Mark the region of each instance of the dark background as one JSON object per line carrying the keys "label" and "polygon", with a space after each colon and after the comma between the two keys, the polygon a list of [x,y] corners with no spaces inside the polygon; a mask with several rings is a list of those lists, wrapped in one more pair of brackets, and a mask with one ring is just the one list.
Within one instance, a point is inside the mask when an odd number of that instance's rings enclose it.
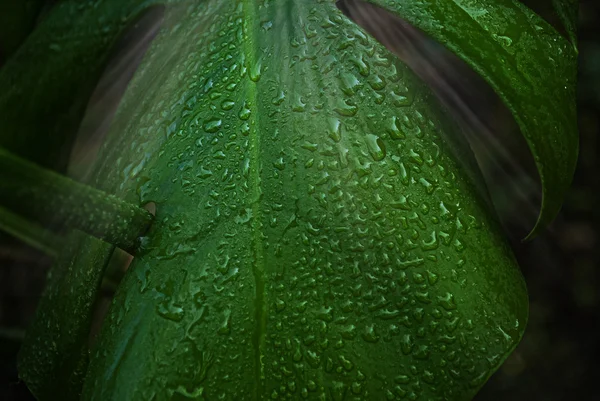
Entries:
{"label": "dark background", "polygon": [[[531,243],[522,244],[512,230],[511,242],[528,285],[530,300],[530,316],[528,328],[521,344],[476,397],[476,401],[525,400],[564,401],[600,399],[598,384],[600,380],[600,245],[600,171],[597,139],[600,132],[600,5],[598,1],[582,1],[580,7],[579,46],[580,50],[578,100],[580,139],[580,158],[573,184],[560,215],[549,230]],[[0,400],[12,401],[33,399],[24,385],[18,381],[15,360],[24,331],[33,316],[51,259],[0,232]],[[517,202],[510,193],[498,201],[501,215],[507,227],[527,225],[527,206]],[[0,66],[25,33],[0,30],[0,34],[11,35],[0,39]],[[488,109],[475,111],[501,126],[507,114],[488,104]],[[548,8],[549,0],[526,0],[527,4],[543,15]],[[9,9],[3,2],[0,6],[0,24],[10,22]],[[467,85],[460,84],[458,90],[462,90],[467,101],[477,103]],[[40,16],[32,11],[29,24],[33,27]],[[522,161],[523,155],[514,154],[514,165]],[[491,187],[505,188],[504,184],[490,182]],[[19,8],[26,16],[29,9]]]}

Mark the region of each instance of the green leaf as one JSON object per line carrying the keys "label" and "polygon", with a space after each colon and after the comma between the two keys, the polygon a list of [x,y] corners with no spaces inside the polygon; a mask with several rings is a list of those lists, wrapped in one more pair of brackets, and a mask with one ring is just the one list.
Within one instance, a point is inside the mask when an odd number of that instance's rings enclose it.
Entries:
{"label": "green leaf", "polygon": [[[147,231],[152,222],[152,215],[146,210],[118,199],[111,195],[82,184],[22,159],[0,148],[0,204],[21,215],[57,230],[67,228],[80,230],[127,250],[133,250],[137,245],[137,239]],[[23,235],[28,230],[24,226]],[[13,233],[17,227],[13,224]]]}
{"label": "green leaf", "polygon": [[[95,168],[91,185],[134,204],[157,203],[156,221],[120,285],[82,383],[86,351],[83,343],[104,261],[107,249],[72,240],[62,256],[70,268],[57,282],[70,290],[66,299],[47,295],[26,343],[31,351],[49,348],[43,363],[21,363],[21,375],[41,400],[57,396],[56,383],[68,383],[69,397],[89,400],[208,399],[386,399],[469,400],[518,343],[527,322],[527,295],[523,279],[488,203],[477,189],[479,180],[469,148],[461,140],[457,127],[422,82],[400,61],[347,18],[329,1],[244,1],[169,2],[162,29],[132,81]],[[522,103],[544,75],[507,87],[504,72],[515,58],[529,75],[538,38],[554,39],[554,31],[525,9],[509,6],[530,46],[517,45],[512,60],[491,32],[477,28],[475,15],[457,13],[450,2],[439,2],[439,11],[461,16],[455,23],[482,51],[481,73],[500,72],[496,88],[515,96],[524,125],[545,115],[568,128],[571,105],[556,109],[557,98],[532,97],[532,106]],[[86,18],[71,21],[65,37],[77,37],[90,21],[101,21],[112,28],[120,17],[112,8],[136,6],[142,3],[104,0],[80,11]],[[548,166],[544,216],[550,216],[567,179]],[[542,162],[565,166],[553,144],[538,144]],[[53,24],[64,23],[68,14],[55,13],[36,35],[51,37]],[[450,26],[435,38],[447,44],[459,34]],[[421,21],[435,27],[439,20],[424,7]],[[549,81],[572,84],[573,70]],[[504,16],[504,11],[490,2],[487,14]],[[60,313],[76,304],[78,317]],[[489,44],[496,46],[496,57],[484,48]],[[85,46],[79,46],[70,57],[78,58]],[[49,74],[67,75],[51,65]],[[523,132],[535,140],[540,132]],[[397,11],[400,2],[386,2]],[[562,49],[569,60],[572,47]],[[81,277],[93,278],[87,286]]]}
{"label": "green leaf", "polygon": [[570,40],[577,53],[577,26],[578,18],[579,0],[552,0],[553,5],[555,10],[561,21],[566,30]]}
{"label": "green leaf", "polygon": [[[492,86],[511,111],[528,143],[535,160],[542,183],[542,203],[538,221],[526,239],[531,239],[555,217],[561,207],[565,193],[570,185],[576,165],[578,150],[578,141],[575,94],[576,88],[576,52],[573,46],[540,17],[516,0],[476,0],[468,1],[446,0],[437,1],[429,0],[418,2],[395,0],[367,0],[372,3],[383,7],[403,18],[446,46],[470,65]],[[554,1],[555,8],[559,9],[570,35],[574,35],[573,17],[574,1]]]}
{"label": "green leaf", "polygon": [[516,345],[527,321],[527,298],[523,280],[485,200],[478,198],[474,185],[453,154],[457,151],[470,160],[468,148],[454,149],[441,134],[458,137],[455,124],[440,109],[428,89],[391,54],[340,13],[332,2],[313,1],[274,3],[216,1],[170,7],[166,13],[164,27],[131,84],[97,167],[94,185],[131,202],[157,202],[157,221],[121,284],[91,360],[83,392],[83,399],[255,399],[284,397],[381,399],[414,395],[424,399],[469,399]]}
{"label": "green leaf", "polygon": [[18,363],[19,375],[27,384],[32,393],[41,401],[56,400],[58,393],[62,401],[79,400],[89,358],[88,340],[93,308],[104,270],[114,247],[78,231],[74,231],[68,235],[63,252],[51,270],[41,303],[38,308],[34,322],[28,329],[24,343],[20,350]]}

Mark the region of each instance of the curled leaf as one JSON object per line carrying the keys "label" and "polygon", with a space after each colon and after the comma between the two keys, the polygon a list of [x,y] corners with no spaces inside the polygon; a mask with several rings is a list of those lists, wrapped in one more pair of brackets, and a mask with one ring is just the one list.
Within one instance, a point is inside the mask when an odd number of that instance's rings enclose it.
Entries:
{"label": "curled leaf", "polygon": [[[576,63],[577,55],[574,47],[553,28],[540,17],[516,0],[477,0],[469,1],[445,0],[437,1],[367,0],[394,13],[422,30],[451,50],[469,64],[491,85],[512,112],[533,154],[542,183],[542,203],[537,222],[526,239],[531,239],[554,218],[559,211],[575,170],[578,152],[578,142],[575,95],[576,83]],[[554,4],[572,37],[576,2],[555,0]]]}

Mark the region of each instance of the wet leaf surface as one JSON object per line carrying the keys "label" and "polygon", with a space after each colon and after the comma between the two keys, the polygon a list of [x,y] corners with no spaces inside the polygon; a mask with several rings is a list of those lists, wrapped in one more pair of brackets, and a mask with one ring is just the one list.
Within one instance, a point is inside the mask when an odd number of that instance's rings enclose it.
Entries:
{"label": "wet leaf surface", "polygon": [[[442,135],[458,128],[423,84],[404,64],[342,14],[331,1],[295,2],[240,1],[172,2],[167,9],[163,27],[130,85],[89,183],[134,204],[156,203],[156,221],[117,292],[90,361],[83,389],[83,399],[320,399],[343,400],[378,399],[469,400],[518,343],[527,322],[527,296],[523,280],[489,205],[477,189],[481,182],[457,160],[457,154],[474,166],[469,148],[462,142],[447,142]],[[567,179],[548,166],[548,217]],[[60,348],[73,339],[39,329],[31,333],[31,352],[39,351],[40,343],[56,341]],[[554,141],[538,153],[544,162],[569,169],[570,152],[556,156]],[[505,69],[490,67],[482,38],[484,65],[500,75],[497,86],[518,97],[520,88],[504,87]],[[71,253],[74,261],[100,254],[93,246],[80,246]],[[41,315],[37,328],[72,318]],[[478,38],[484,35],[461,14],[464,31]],[[104,0],[91,15],[102,16],[113,3]],[[52,386],[39,386],[38,397],[52,399]],[[47,375],[55,354],[33,374]],[[77,333],[85,333],[86,320],[72,321]],[[534,106],[550,113],[554,104],[550,100]],[[555,120],[568,127],[570,111]],[[103,263],[86,264],[96,276]],[[524,132],[525,136],[535,143],[539,131]],[[524,106],[523,119],[539,118]],[[527,22],[532,15],[518,8]],[[543,34],[552,32],[539,22]],[[465,55],[474,48],[462,46]]]}

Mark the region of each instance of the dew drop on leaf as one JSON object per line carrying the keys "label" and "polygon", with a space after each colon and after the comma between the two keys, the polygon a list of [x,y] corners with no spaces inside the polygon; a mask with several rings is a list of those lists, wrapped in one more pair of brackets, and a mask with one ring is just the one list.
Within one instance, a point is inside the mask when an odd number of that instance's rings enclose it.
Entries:
{"label": "dew drop on leaf", "polygon": [[371,134],[367,134],[366,139],[367,146],[371,155],[375,161],[380,161],[384,159],[386,155],[386,150],[384,142],[378,136]]}

